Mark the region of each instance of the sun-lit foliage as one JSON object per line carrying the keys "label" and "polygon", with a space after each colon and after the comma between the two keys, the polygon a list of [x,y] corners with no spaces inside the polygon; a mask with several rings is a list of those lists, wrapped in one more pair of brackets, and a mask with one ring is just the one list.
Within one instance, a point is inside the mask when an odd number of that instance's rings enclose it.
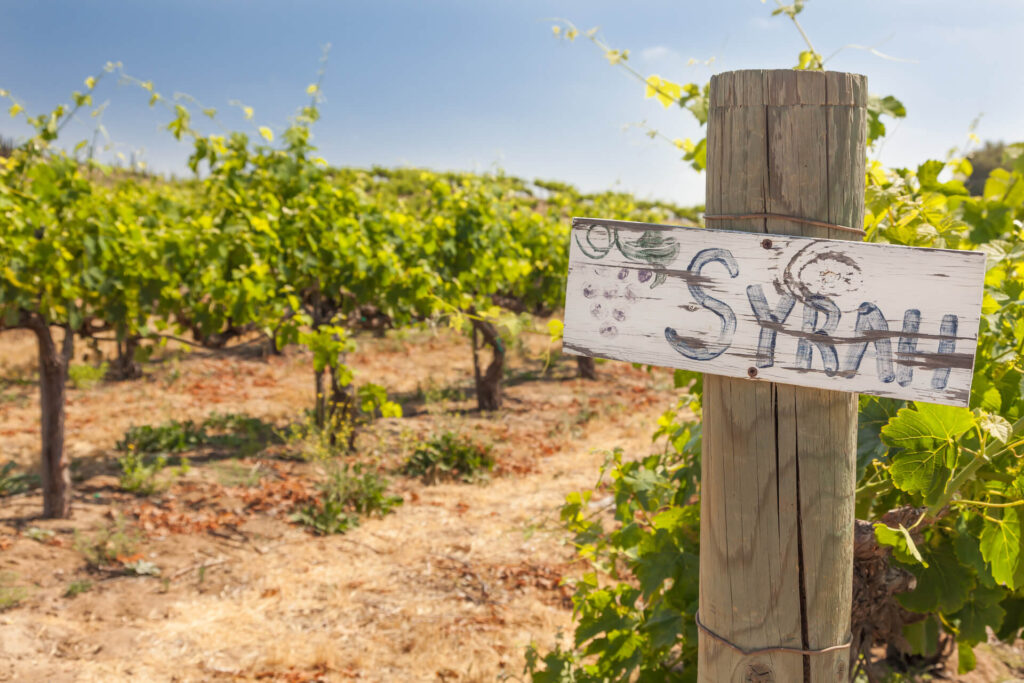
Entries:
{"label": "sun-lit foliage", "polygon": [[[1024,498],[1024,143],[1005,146],[1003,164],[991,172],[980,195],[971,196],[963,183],[973,171],[964,151],[954,151],[946,160],[928,160],[914,168],[889,168],[869,160],[866,180],[866,240],[893,244],[985,251],[988,265],[970,408],[956,408],[867,396],[860,398],[856,502],[857,518],[873,521],[878,543],[891,548],[893,563],[915,574],[916,589],[898,596],[899,604],[922,618],[905,626],[903,643],[888,642],[907,656],[938,657],[943,639],[956,640],[962,672],[974,668],[973,646],[987,639],[987,629],[1011,643],[1024,627],[1024,542],[1021,512]],[[665,413],[653,437],[664,446],[657,454],[633,461],[617,448],[610,454],[598,489],[571,493],[562,509],[562,521],[574,537],[579,556],[595,568],[575,583],[575,632],[571,641],[546,651],[530,646],[527,669],[536,683],[575,681],[696,681],[696,623],[700,509],[700,374],[676,371],[677,387],[685,390],[678,407]],[[706,122],[707,86],[679,85],[654,75],[645,78],[626,64],[627,51],[611,51],[594,30],[581,32],[568,21],[557,20],[555,37],[571,40],[581,34],[595,42],[611,61],[645,84],[645,96],[689,110],[702,125]],[[868,105],[868,145],[886,135],[882,116],[901,118],[907,113],[897,98],[872,96]],[[794,21],[807,45],[795,69],[823,69],[824,62],[797,21],[803,1],[774,10]],[[906,508],[917,510],[912,524],[891,527],[880,521],[888,511]],[[609,494],[615,499],[610,525],[591,511],[594,501]],[[684,160],[703,170],[703,144],[686,140]],[[684,142],[653,130],[649,134],[683,149]],[[680,421],[680,412],[689,407],[697,421]]]}

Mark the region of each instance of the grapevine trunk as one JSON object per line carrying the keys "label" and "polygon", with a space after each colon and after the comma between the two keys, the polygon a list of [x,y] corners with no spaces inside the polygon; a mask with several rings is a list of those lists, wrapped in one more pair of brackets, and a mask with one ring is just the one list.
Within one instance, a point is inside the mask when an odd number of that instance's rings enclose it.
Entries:
{"label": "grapevine trunk", "polygon": [[331,388],[327,410],[331,427],[330,438],[330,446],[336,446],[339,436],[345,440],[347,450],[351,451],[354,447],[355,437],[355,403],[353,395],[351,382],[343,383],[339,380],[342,365],[338,367],[330,367],[330,380]]}
{"label": "grapevine trunk", "polygon": [[595,359],[591,357],[579,356],[576,359],[579,376],[583,379],[592,380],[596,380],[597,378]]}
{"label": "grapevine trunk", "polygon": [[355,435],[355,401],[353,396],[351,383],[346,384],[341,381],[341,368],[345,367],[343,361],[339,360],[339,368],[331,367],[315,372],[315,386],[316,396],[314,418],[317,428],[328,431],[329,444],[333,447],[337,445],[339,437],[344,438],[348,451],[354,447]]}
{"label": "grapevine trunk", "polygon": [[114,380],[126,380],[137,379],[142,376],[142,366],[136,359],[136,352],[139,346],[140,337],[133,335],[129,335],[122,341],[117,341],[117,357],[111,365],[107,373],[107,379]]}
{"label": "grapevine trunk", "polygon": [[62,348],[58,349],[49,326],[40,318],[32,316],[29,324],[38,341],[41,417],[41,474],[44,502],[43,518],[69,518],[71,511],[70,507],[71,485],[70,470],[64,447],[66,383],[69,363],[73,350],[73,332],[65,330]]}
{"label": "grapevine trunk", "polygon": [[[488,321],[472,317],[474,344],[474,365],[478,406],[481,411],[491,411],[500,409],[502,401],[502,389],[501,382],[503,375],[506,350],[496,325]],[[491,347],[492,357],[485,371],[481,374],[479,364],[477,338],[478,333],[486,344]]]}

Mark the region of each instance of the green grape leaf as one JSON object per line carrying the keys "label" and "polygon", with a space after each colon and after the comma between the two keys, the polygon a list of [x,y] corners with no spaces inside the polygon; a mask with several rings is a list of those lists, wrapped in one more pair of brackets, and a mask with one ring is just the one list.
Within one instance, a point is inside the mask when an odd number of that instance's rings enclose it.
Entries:
{"label": "green grape leaf", "polygon": [[633,571],[639,581],[644,599],[648,598],[670,578],[676,577],[682,565],[683,555],[672,541],[670,533],[662,528],[658,528],[652,542],[655,547],[653,551],[644,552],[637,560],[633,567]]}
{"label": "green grape leaf", "polygon": [[896,530],[882,523],[875,523],[874,528],[876,539],[880,545],[889,547],[893,549],[893,555],[901,562],[908,564],[920,563],[926,567],[928,566],[907,529],[901,524]]}
{"label": "green grape leaf", "polygon": [[608,638],[592,643],[587,651],[588,654],[593,651],[599,646],[603,656],[612,662],[626,662],[632,659],[638,654],[638,649],[644,645],[643,635],[632,629],[626,629],[608,633]]}
{"label": "green grape leaf", "polygon": [[659,513],[652,519],[652,524],[655,529],[664,529],[671,532],[686,522],[689,515],[689,508],[682,506],[676,506],[670,507]]}
{"label": "green grape leaf", "polygon": [[908,568],[917,578],[917,587],[911,592],[898,595],[897,599],[906,608],[912,611],[924,613],[939,611],[945,613],[951,613],[960,610],[966,602],[975,582],[973,575],[969,572],[965,572],[954,552],[952,544],[944,540],[936,547],[929,547],[923,554],[928,566],[912,565]]}
{"label": "green grape leaf", "polygon": [[978,419],[978,426],[984,431],[1001,443],[1006,444],[1011,435],[1012,431],[1012,426],[1010,422],[1000,415],[995,415],[987,413],[983,413]]}
{"label": "green grape leaf", "polygon": [[980,542],[980,549],[983,557],[990,565],[993,579],[1013,590],[1020,586],[1021,560],[1021,527],[1018,509],[1013,507],[1003,509],[1001,519],[989,515],[985,520]]}
{"label": "green grape leaf", "polygon": [[974,670],[978,664],[973,649],[970,644],[961,641],[957,643],[958,651],[958,673],[963,674]]}
{"label": "green grape leaf", "polygon": [[954,548],[959,561],[965,566],[974,569],[980,584],[987,587],[995,587],[996,584],[988,564],[982,554],[980,547],[980,538],[983,522],[981,518],[976,516],[969,519],[961,515],[956,521],[957,534],[953,539]]}
{"label": "green grape leaf", "polygon": [[380,406],[382,417],[387,418],[401,418],[403,414],[401,405],[392,401],[383,401]]}
{"label": "green grape leaf", "polygon": [[976,644],[987,640],[986,626],[996,630],[1000,627],[1006,614],[998,602],[1006,593],[1004,589],[979,587],[973,592],[970,599],[959,612],[952,616],[960,621],[958,640],[972,644]]}
{"label": "green grape leaf", "polygon": [[785,14],[793,20],[804,8],[805,0],[795,0],[793,4],[787,5],[781,5],[773,11],[771,16],[776,16],[780,14]]}
{"label": "green grape leaf", "polygon": [[926,656],[933,654],[938,649],[938,627],[935,618],[928,618],[903,626],[903,634],[911,649],[910,654]]}
{"label": "green grape leaf", "polygon": [[993,412],[997,412],[1001,409],[1002,403],[1002,396],[999,388],[992,384],[988,378],[982,377],[976,379],[972,388],[971,397],[971,405],[976,406],[985,411]]}
{"label": "green grape leaf", "polygon": [[938,160],[929,160],[919,166],[917,174],[922,190],[937,192],[947,195],[969,195],[962,181],[956,180],[951,180],[941,184],[938,180],[938,176],[944,169],[946,164]]}
{"label": "green grape leaf", "polygon": [[918,403],[914,409],[904,408],[881,431],[883,441],[891,447],[901,449],[893,455],[890,470],[895,486],[906,492],[924,494],[926,501],[933,502],[944,489],[958,454],[957,439],[975,425],[975,418],[967,408]]}
{"label": "green grape leaf", "polygon": [[562,320],[555,318],[548,321],[547,326],[549,332],[550,340],[552,343],[560,341],[562,339],[564,328],[564,324]]}
{"label": "green grape leaf", "polygon": [[595,590],[588,595],[584,615],[575,633],[575,640],[577,647],[601,633],[610,633],[617,630],[621,630],[629,626],[629,620],[620,613],[616,606],[611,592],[607,590]]}
{"label": "green grape leaf", "polygon": [[1000,628],[996,629],[996,634],[999,639],[1005,642],[1013,642],[1017,637],[1021,629],[1024,628],[1024,597],[1011,596],[1000,602],[1005,614]]}
{"label": "green grape leaf", "polygon": [[660,606],[655,609],[642,626],[642,630],[649,636],[651,644],[654,648],[670,647],[677,642],[684,629],[684,621],[681,613],[677,610]]}
{"label": "green grape leaf", "polygon": [[903,104],[892,95],[881,97],[872,94],[868,99],[867,106],[868,122],[867,143],[870,145],[886,134],[886,128],[880,117],[886,115],[896,118],[902,118],[906,116],[906,110]]}
{"label": "green grape leaf", "polygon": [[902,401],[866,395],[862,395],[860,399],[860,406],[858,414],[857,459],[857,477],[859,481],[868,465],[874,460],[883,460],[889,448],[881,438],[881,428],[886,425],[904,404]]}

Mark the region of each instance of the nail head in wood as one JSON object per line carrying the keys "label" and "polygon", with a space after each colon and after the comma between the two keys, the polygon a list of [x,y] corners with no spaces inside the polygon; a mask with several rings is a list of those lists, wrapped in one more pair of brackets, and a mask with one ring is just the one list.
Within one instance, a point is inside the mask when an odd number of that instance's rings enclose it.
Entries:
{"label": "nail head in wood", "polygon": [[761,245],[764,249],[771,249],[773,244],[771,239],[765,238],[767,239],[762,240]]}
{"label": "nail head in wood", "polygon": [[751,378],[756,378],[758,374],[758,371],[756,367],[749,367],[747,371],[748,376]]}

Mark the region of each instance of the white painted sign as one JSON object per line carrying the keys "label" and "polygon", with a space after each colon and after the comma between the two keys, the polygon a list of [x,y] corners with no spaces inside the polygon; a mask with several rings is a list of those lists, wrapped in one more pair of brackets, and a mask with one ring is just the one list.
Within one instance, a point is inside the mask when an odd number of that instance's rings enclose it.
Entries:
{"label": "white painted sign", "polygon": [[582,218],[575,218],[572,229],[563,346],[568,353],[686,369],[714,374],[961,406],[968,404],[976,347],[986,258],[982,252],[945,250]]}

